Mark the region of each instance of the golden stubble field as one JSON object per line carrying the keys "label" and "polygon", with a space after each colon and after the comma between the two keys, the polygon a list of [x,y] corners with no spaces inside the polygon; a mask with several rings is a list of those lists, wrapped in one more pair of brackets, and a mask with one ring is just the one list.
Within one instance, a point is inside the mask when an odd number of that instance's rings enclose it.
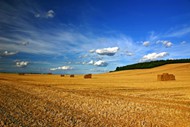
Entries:
{"label": "golden stubble field", "polygon": [[[176,64],[166,65],[151,69],[122,71],[118,72],[103,74],[92,75],[92,79],[84,79],[82,75],[76,75],[73,79],[68,76],[62,77],[59,75],[36,75],[0,74],[0,126],[15,127],[21,126],[26,127],[75,127],[73,126],[80,127],[190,127],[190,63],[184,64]],[[157,81],[157,74],[161,74],[166,72],[176,75],[176,81]]]}

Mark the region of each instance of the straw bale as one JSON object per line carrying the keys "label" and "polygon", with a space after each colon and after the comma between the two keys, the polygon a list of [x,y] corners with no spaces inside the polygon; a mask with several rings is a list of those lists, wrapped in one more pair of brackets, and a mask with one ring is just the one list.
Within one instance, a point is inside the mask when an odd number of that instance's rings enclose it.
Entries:
{"label": "straw bale", "polygon": [[25,75],[25,73],[19,73],[19,75]]}
{"label": "straw bale", "polygon": [[160,81],[166,81],[175,80],[175,75],[167,73],[162,73],[164,74],[159,75],[161,74],[157,75],[157,80]]}
{"label": "straw bale", "polygon": [[63,77],[66,75],[62,74],[59,76]]}
{"label": "straw bale", "polygon": [[175,76],[172,74],[169,75],[170,79],[171,80],[175,80]]}
{"label": "straw bale", "polygon": [[84,75],[85,80],[87,78],[92,78],[92,74],[88,74]]}

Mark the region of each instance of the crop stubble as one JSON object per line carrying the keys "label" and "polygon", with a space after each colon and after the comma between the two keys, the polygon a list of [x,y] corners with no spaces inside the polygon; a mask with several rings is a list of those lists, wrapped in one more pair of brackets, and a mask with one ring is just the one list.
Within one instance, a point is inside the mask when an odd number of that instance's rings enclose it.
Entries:
{"label": "crop stubble", "polygon": [[[40,126],[49,127],[56,126],[69,127],[73,126],[82,127],[100,126],[105,127],[151,127],[186,127],[190,126],[190,77],[189,79],[190,72],[189,68],[190,64],[178,64],[174,65],[168,65],[153,69],[139,70],[119,72],[106,74],[94,75],[92,79],[87,80],[83,79],[83,76],[75,76],[73,79],[68,76],[62,77],[58,75],[27,75],[21,76],[13,74],[0,74],[0,126],[10,126],[14,127],[19,126],[33,126],[35,127]],[[177,79],[176,81],[162,82],[156,81],[156,74],[166,70],[176,74]],[[180,75],[182,71],[184,75]]]}

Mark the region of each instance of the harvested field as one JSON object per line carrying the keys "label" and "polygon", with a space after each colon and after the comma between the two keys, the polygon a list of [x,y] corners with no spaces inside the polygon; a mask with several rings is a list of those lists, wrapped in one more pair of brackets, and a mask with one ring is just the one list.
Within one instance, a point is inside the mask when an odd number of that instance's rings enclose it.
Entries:
{"label": "harvested field", "polygon": [[[63,78],[59,75],[35,75],[25,74],[24,76],[16,74],[0,74],[0,126],[17,127],[17,126],[54,127],[70,127],[74,126],[81,127],[137,127],[190,127],[190,64],[171,64],[151,69],[122,71],[118,72],[103,74],[93,74],[93,78],[89,80],[85,80],[83,75],[75,75],[75,78],[67,77]],[[164,82],[157,81],[157,74],[167,73],[174,74],[176,78],[176,80]]]}

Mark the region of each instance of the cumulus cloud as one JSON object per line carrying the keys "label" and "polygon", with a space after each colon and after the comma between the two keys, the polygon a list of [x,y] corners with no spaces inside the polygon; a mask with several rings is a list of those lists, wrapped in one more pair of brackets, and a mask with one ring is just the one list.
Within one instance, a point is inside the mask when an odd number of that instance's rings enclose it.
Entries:
{"label": "cumulus cloud", "polygon": [[46,14],[46,17],[49,18],[53,18],[55,16],[55,12],[53,10],[49,10]]}
{"label": "cumulus cloud", "polygon": [[164,41],[163,43],[165,46],[166,47],[171,47],[172,45],[172,43],[168,41]]}
{"label": "cumulus cloud", "polygon": [[73,67],[67,66],[62,66],[60,67],[54,68],[50,68],[51,71],[60,70],[69,70],[73,69]]}
{"label": "cumulus cloud", "polygon": [[159,44],[157,43],[162,43],[166,48],[167,46],[167,48],[172,46],[173,45],[172,42],[165,40],[159,40],[155,43]]}
{"label": "cumulus cloud", "polygon": [[37,13],[33,15],[37,18],[53,18],[55,16],[55,12],[52,10],[50,10],[44,13]]}
{"label": "cumulus cloud", "polygon": [[107,62],[103,60],[99,60],[95,61],[93,60],[88,61],[90,62],[85,62],[85,64],[90,65],[99,66],[100,67],[104,67],[108,65],[108,63]]}
{"label": "cumulus cloud", "polygon": [[150,42],[148,41],[144,41],[143,43],[143,47],[144,46],[148,47],[150,44]]}
{"label": "cumulus cloud", "polygon": [[87,64],[85,63],[87,62],[82,62],[83,65]]}
{"label": "cumulus cloud", "polygon": [[94,63],[94,61],[92,60],[88,62],[88,64],[93,65]]}
{"label": "cumulus cloud", "polygon": [[0,56],[10,56],[15,55],[19,52],[14,52],[4,51],[4,52],[0,54]]}
{"label": "cumulus cloud", "polygon": [[94,53],[96,51],[93,49],[88,51],[91,53]]}
{"label": "cumulus cloud", "polygon": [[151,53],[146,55],[141,58],[140,62],[151,61],[158,60],[156,59],[162,58],[169,55],[170,54],[166,52],[163,52],[159,53]]}
{"label": "cumulus cloud", "polygon": [[16,66],[22,68],[28,66],[29,62],[27,61],[17,61],[16,64]]}
{"label": "cumulus cloud", "polygon": [[119,47],[110,47],[108,48],[104,48],[95,50],[96,53],[100,55],[104,55],[111,56],[115,55],[118,51],[119,49]]}
{"label": "cumulus cloud", "polygon": [[96,66],[104,67],[108,65],[108,63],[102,60],[98,60],[100,61],[95,61],[94,64]]}
{"label": "cumulus cloud", "polygon": [[85,64],[90,65],[99,66],[100,67],[104,67],[108,65],[108,63],[103,60],[93,61],[95,60],[90,60],[89,62],[85,62]]}

